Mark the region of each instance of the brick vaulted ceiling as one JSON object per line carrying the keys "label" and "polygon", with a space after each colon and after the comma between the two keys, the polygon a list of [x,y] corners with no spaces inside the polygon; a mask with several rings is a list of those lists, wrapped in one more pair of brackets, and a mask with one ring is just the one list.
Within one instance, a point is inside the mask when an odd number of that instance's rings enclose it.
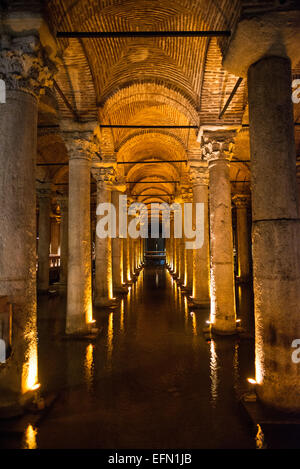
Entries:
{"label": "brick vaulted ceiling", "polygon": [[[84,120],[97,120],[102,124],[160,125],[240,124],[247,121],[247,83],[243,81],[223,118],[219,121],[219,115],[238,78],[223,70],[221,49],[225,47],[224,39],[208,38],[156,38],[65,38],[57,39],[61,64],[55,80],[79,117]],[[240,13],[240,0],[50,0],[46,6],[46,15],[49,26],[54,36],[59,31],[136,31],[233,30]],[[103,156],[116,156],[118,161],[133,161],[132,165],[122,166],[122,170],[129,180],[141,181],[150,179],[181,180],[185,178],[186,164],[142,165],[135,162],[145,159],[170,160],[186,159],[200,155],[200,146],[197,141],[197,129],[147,129],[104,129],[101,134],[101,151]],[[163,184],[149,189],[148,185],[131,186],[132,193],[157,193],[161,190],[170,194],[174,189],[173,185]],[[243,133],[240,139],[238,159],[249,159],[248,134]],[[236,164],[232,170],[232,178],[249,179],[249,167],[245,164]],[[73,118],[72,113],[58,92],[56,96],[61,118]],[[55,181],[66,180],[67,171],[61,169],[52,173]],[[39,158],[44,162],[47,158],[43,150],[39,148]],[[62,154],[59,141],[55,141],[57,155]],[[45,149],[47,140],[42,136]]]}

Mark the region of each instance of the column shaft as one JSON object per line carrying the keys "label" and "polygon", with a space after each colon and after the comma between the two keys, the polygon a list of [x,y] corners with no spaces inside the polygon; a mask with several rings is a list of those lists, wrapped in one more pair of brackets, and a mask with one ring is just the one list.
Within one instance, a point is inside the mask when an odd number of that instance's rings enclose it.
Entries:
{"label": "column shaft", "polygon": [[229,162],[227,154],[232,145],[232,138],[220,135],[211,137],[208,145],[210,153],[208,160],[209,170],[209,189],[210,211],[210,237],[211,259],[211,320],[213,331],[223,334],[230,334],[236,332],[236,317],[235,294],[233,253],[232,219],[231,206],[231,191],[229,171]]}
{"label": "column shaft", "polygon": [[112,239],[112,266],[113,284],[113,288],[114,292],[119,292],[123,291],[123,284],[122,286],[123,278],[123,259],[122,240],[119,236],[119,198],[120,192],[113,190],[111,194],[111,199],[112,203],[115,208],[116,212],[116,237]]}
{"label": "column shaft", "polygon": [[[208,208],[208,174],[207,165],[204,167],[197,167],[192,171],[193,181],[193,204],[203,204],[204,212],[204,222],[203,231],[204,229],[203,243],[202,247],[193,250],[193,277],[192,281],[193,288],[192,299],[195,306],[206,308],[209,307],[210,301],[209,287],[210,273],[209,242],[209,231]],[[194,206],[194,215],[195,216],[196,205]]]}
{"label": "column shaft", "polygon": [[68,261],[68,198],[64,197],[59,199],[60,210],[61,212],[60,235],[60,276],[59,287],[61,291],[67,290],[67,283]]}
{"label": "column shaft", "polygon": [[299,250],[299,225],[297,200],[295,146],[294,142],[293,107],[291,99],[291,65],[288,59],[280,57],[266,57],[250,67],[248,74],[250,131],[252,182],[252,215],[253,267],[255,310],[255,354],[257,390],[259,397],[266,404],[286,410],[300,410],[300,394],[299,365],[292,361],[292,341],[300,336],[300,273]]}
{"label": "column shaft", "polygon": [[87,329],[88,325],[92,320],[92,302],[91,279],[91,251],[90,228],[90,160],[83,158],[71,158],[69,162],[69,221],[68,225],[69,239],[68,278],[67,305],[67,316],[66,333],[79,333]]}
{"label": "column shaft", "polygon": [[38,233],[39,237],[38,242],[38,290],[42,292],[47,292],[49,288],[49,269],[50,263],[49,259],[50,249],[50,227],[51,219],[50,221],[51,203],[51,191],[47,189],[42,189],[38,191],[39,193],[39,226]]}
{"label": "column shaft", "polygon": [[[105,306],[110,303],[113,298],[113,284],[112,261],[112,240],[110,236],[106,238],[99,238],[96,233],[96,261],[95,284],[95,306]],[[111,191],[107,189],[106,184],[101,179],[97,181],[97,205],[104,203],[111,203]]]}
{"label": "column shaft", "polygon": [[8,296],[8,301],[13,304],[12,329],[12,352],[7,365],[2,365],[0,369],[0,386],[2,391],[0,399],[0,406],[7,407],[23,400],[38,380],[36,313],[36,200],[35,177],[35,161],[37,137],[37,100],[31,94],[20,91],[7,91],[5,104],[1,104],[0,121],[0,267],[0,296]]}

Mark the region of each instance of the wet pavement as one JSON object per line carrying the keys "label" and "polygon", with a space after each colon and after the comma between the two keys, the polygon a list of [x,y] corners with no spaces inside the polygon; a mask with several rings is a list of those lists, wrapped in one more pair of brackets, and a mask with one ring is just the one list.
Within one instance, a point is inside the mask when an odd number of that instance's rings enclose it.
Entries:
{"label": "wet pavement", "polygon": [[[130,290],[129,294],[123,298],[119,310],[95,311],[94,316],[103,327],[102,333],[95,343],[62,340],[65,320],[65,300],[59,297],[48,298],[42,297],[39,302],[38,322],[39,338],[39,379],[43,392],[59,394],[57,401],[37,426],[29,425],[19,440],[11,436],[0,440],[0,447],[47,448],[191,448],[256,448],[255,436],[242,412],[238,400],[241,393],[247,389],[246,378],[254,375],[254,344],[252,340],[235,337],[219,337],[215,340],[207,340],[203,332],[209,312],[205,310],[190,312],[187,301],[167,270],[161,267],[146,267]],[[252,305],[247,292],[244,305],[241,292],[238,300],[243,315]]]}

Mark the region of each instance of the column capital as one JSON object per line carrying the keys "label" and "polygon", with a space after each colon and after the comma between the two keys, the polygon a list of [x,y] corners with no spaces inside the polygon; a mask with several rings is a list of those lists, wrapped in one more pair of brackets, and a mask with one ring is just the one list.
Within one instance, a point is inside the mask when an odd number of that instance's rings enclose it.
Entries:
{"label": "column capital", "polygon": [[53,77],[57,70],[56,65],[47,56],[41,45],[39,38],[33,35],[28,35],[24,37],[11,37],[7,35],[0,35],[0,79],[4,80],[7,90],[17,90],[27,92],[37,97],[45,92],[45,88],[52,88],[53,84]]}
{"label": "column capital", "polygon": [[36,187],[36,191],[38,199],[44,199],[48,198],[48,199],[52,197],[53,189],[53,184],[51,183],[41,183],[37,182]]}
{"label": "column capital", "polygon": [[281,2],[273,0],[273,5],[269,2],[247,1],[242,7],[241,18],[236,27],[227,47],[223,62],[224,68],[231,73],[240,77],[247,77],[247,73],[250,66],[262,59],[272,56],[290,58],[295,65],[300,59],[299,47],[296,46],[300,41],[300,31],[299,27],[300,17],[299,4],[298,0],[290,0],[287,2]]}
{"label": "column capital", "polygon": [[193,186],[202,185],[208,185],[209,179],[208,169],[208,165],[206,161],[203,161],[199,162],[195,162],[190,164],[190,176],[191,182]]}
{"label": "column capital", "polygon": [[238,210],[239,209],[240,209],[248,207],[250,202],[250,195],[248,194],[235,194],[232,199],[234,204]]}
{"label": "column capital", "polygon": [[99,152],[99,143],[96,136],[94,132],[98,124],[96,121],[92,121],[84,123],[79,123],[74,121],[70,119],[65,119],[60,122],[60,126],[61,134],[66,146],[69,156],[69,160],[80,159],[91,161],[94,155]]}
{"label": "column capital", "polygon": [[106,165],[108,166],[94,167],[91,170],[91,171],[94,178],[97,182],[97,187],[104,187],[108,189],[112,190],[114,181],[115,181],[115,173],[116,173],[114,165]]}
{"label": "column capital", "polygon": [[228,161],[232,158],[234,143],[235,131],[207,131],[203,134],[202,141],[202,158],[209,163],[219,161]]}
{"label": "column capital", "polygon": [[60,212],[62,212],[68,210],[68,205],[69,199],[67,195],[65,194],[60,194],[56,196],[56,198],[57,202],[60,208]]}
{"label": "column capital", "polygon": [[180,194],[177,200],[179,203],[183,203],[192,202],[193,197],[192,188],[188,186],[184,186],[180,187]]}

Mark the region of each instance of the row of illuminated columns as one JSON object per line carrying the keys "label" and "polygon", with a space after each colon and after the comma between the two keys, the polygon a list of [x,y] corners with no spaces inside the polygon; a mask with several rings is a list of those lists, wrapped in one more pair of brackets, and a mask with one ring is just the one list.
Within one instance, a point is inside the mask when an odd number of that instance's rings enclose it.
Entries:
{"label": "row of illuminated columns", "polygon": [[[293,112],[291,97],[291,64],[287,57],[267,56],[250,65],[248,74],[252,191],[252,242],[255,312],[255,354],[257,392],[262,402],[288,410],[300,410],[299,365],[291,359],[291,344],[300,334],[300,262],[299,239],[299,209],[296,184],[296,163],[294,137]],[[15,79],[10,64],[23,55],[18,53],[11,54],[6,49],[2,52],[0,71],[7,84],[6,103],[1,104],[0,121],[1,146],[0,159],[0,216],[1,222],[0,295],[7,296],[13,305],[13,351],[9,364],[1,369],[0,384],[8,396],[24,396],[34,388],[37,377],[36,294],[36,221],[35,165],[38,105],[36,80],[40,57],[36,56],[37,47],[31,47],[33,39],[28,38],[26,70],[21,58],[18,63],[24,72],[21,82]],[[76,124],[76,131],[66,130],[70,160],[69,169],[69,203],[68,230],[69,234],[67,320],[67,333],[86,331],[92,319],[91,251],[90,228],[90,177],[91,151],[89,145],[92,131],[87,129],[88,124]],[[209,169],[210,187],[211,278],[212,318],[216,329],[224,330],[235,328],[235,314],[233,285],[232,232],[225,227],[231,226],[231,211],[227,176],[228,166],[224,136],[215,135],[206,138]],[[207,186],[200,185],[200,194],[207,191]]]}
{"label": "row of illuminated columns", "polygon": [[[143,240],[141,238],[135,239],[118,237],[101,239],[96,234],[96,223],[92,223],[97,217],[94,212],[91,221],[91,231],[92,247],[96,248],[94,253],[96,272],[94,283],[94,301],[97,306],[105,306],[112,302],[115,294],[127,292],[127,287],[136,277],[143,262],[144,256]],[[60,210],[59,218],[51,216],[52,212],[51,208],[53,195],[52,185],[43,184],[37,191],[37,196],[39,209],[38,224],[38,241],[37,246],[38,260],[37,287],[39,292],[49,292],[51,259],[59,258],[59,282],[53,286],[61,292],[65,292],[67,288],[68,256],[69,233],[68,228],[68,209],[69,199],[67,195],[54,195]],[[97,185],[97,197],[98,203],[112,203],[116,210],[118,224],[119,206],[119,197],[121,193],[99,179]]]}
{"label": "row of illuminated columns", "polygon": [[[213,155],[206,155],[208,162],[204,161],[191,164],[192,195],[191,199],[194,204],[193,224],[195,229],[196,204],[201,205],[201,217],[198,229],[202,230],[201,246],[191,250],[191,244],[183,235],[177,238],[174,232],[174,218],[171,222],[171,238],[166,240],[167,264],[172,274],[187,293],[192,292],[191,298],[195,308],[210,308],[210,321],[212,329],[216,332],[227,334],[236,332],[236,318],[235,285],[232,224],[232,203],[229,164],[229,150],[232,139],[232,133],[215,132],[206,143],[210,142],[218,152]],[[247,205],[249,197],[245,194],[234,195],[234,201],[236,208],[237,230],[236,242],[237,248],[238,276],[240,281],[246,280],[249,276],[250,267],[249,242],[247,212]],[[182,201],[183,223],[185,215],[185,205]]]}

